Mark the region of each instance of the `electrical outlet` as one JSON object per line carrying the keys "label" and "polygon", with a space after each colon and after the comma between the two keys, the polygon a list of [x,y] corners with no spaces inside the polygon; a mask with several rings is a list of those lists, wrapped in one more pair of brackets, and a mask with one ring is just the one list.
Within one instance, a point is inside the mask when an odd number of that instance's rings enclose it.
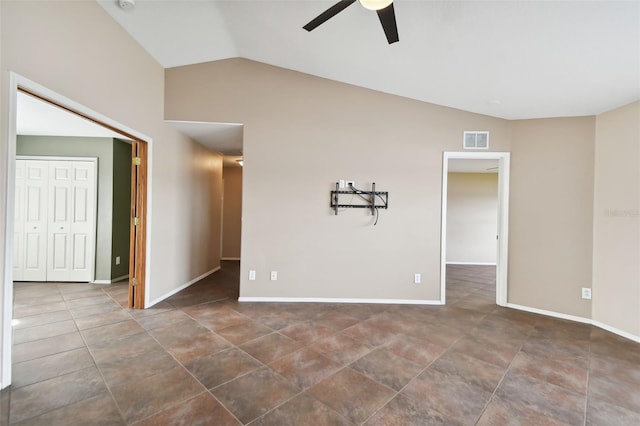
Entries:
{"label": "electrical outlet", "polygon": [[254,280],[256,279],[256,271],[254,270],[250,270],[249,273],[249,280],[253,281]]}
{"label": "electrical outlet", "polygon": [[346,186],[345,181],[344,179],[340,179],[339,182],[339,187],[340,189],[344,189]]}
{"label": "electrical outlet", "polygon": [[582,298],[585,299],[591,299],[592,297],[591,292],[591,288],[582,288]]}
{"label": "electrical outlet", "polygon": [[278,272],[276,271],[271,271],[270,278],[273,282],[274,281],[278,279]]}
{"label": "electrical outlet", "polygon": [[421,283],[421,274],[419,273],[415,273],[414,276],[414,283],[417,284]]}
{"label": "electrical outlet", "polygon": [[115,264],[118,265],[120,265],[121,261],[121,257],[120,256],[116,256],[115,260]]}

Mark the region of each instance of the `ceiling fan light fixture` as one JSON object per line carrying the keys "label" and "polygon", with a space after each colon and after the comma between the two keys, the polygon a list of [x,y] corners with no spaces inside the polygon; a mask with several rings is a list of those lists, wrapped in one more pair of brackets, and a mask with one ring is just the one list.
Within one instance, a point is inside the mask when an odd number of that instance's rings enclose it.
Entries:
{"label": "ceiling fan light fixture", "polygon": [[392,4],[393,0],[359,0],[359,1],[364,8],[375,11],[383,9],[387,7]]}

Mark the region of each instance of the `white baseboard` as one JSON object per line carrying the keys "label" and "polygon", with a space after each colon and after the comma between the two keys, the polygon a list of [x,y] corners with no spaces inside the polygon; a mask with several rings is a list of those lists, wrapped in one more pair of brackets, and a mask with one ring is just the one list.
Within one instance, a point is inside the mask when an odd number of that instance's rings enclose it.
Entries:
{"label": "white baseboard", "polygon": [[447,261],[446,264],[449,265],[461,265],[480,266],[497,266],[496,262],[451,262]]}
{"label": "white baseboard", "polygon": [[299,298],[277,297],[239,297],[238,302],[248,302],[295,303],[349,303],[353,304],[357,303],[366,304],[403,304],[426,305],[442,305],[441,300],[423,300],[401,299],[372,299],[350,298]]}
{"label": "white baseboard", "polygon": [[221,260],[232,261],[237,261],[241,260],[240,257],[222,257]]}
{"label": "white baseboard", "polygon": [[126,279],[130,279],[128,274],[109,280],[95,280],[90,283],[94,284],[107,285],[113,283],[122,281]]}
{"label": "white baseboard", "polygon": [[593,320],[592,325],[603,329],[610,332],[634,341],[640,343],[640,336],[637,336],[632,334],[607,325],[598,321]]}
{"label": "white baseboard", "polygon": [[222,268],[219,266],[195,278],[181,286],[150,302],[144,309],[151,307],[160,302],[179,292],[201,280],[206,277],[216,272]]}
{"label": "white baseboard", "polygon": [[515,304],[507,303],[506,307],[529,312],[569,320],[593,325],[620,336],[640,343],[640,337],[618,329],[588,318],[581,317],[550,311],[529,307]]}

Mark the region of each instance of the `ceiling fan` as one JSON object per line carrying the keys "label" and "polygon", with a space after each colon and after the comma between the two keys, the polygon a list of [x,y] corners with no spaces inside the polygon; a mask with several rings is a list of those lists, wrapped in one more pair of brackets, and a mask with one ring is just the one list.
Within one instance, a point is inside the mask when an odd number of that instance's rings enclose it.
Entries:
{"label": "ceiling fan", "polygon": [[[362,6],[370,10],[375,10],[377,13],[389,44],[399,41],[395,15],[393,4],[393,0],[359,0]],[[355,2],[357,0],[341,0],[319,15],[303,27],[306,31],[311,31],[339,13]]]}

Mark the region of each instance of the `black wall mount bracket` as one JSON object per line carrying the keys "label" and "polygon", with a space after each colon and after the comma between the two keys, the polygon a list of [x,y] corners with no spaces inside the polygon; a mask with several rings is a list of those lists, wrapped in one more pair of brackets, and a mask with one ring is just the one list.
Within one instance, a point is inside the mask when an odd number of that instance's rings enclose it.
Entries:
{"label": "black wall mount bracket", "polygon": [[[372,183],[372,187],[371,191],[366,191],[360,190],[351,185],[350,185],[348,189],[340,190],[338,181],[336,183],[336,189],[331,192],[331,198],[330,207],[334,210],[334,214],[338,216],[338,209],[345,208],[363,208],[370,209],[372,215],[375,215],[377,209],[388,209],[388,191],[375,191],[375,183]],[[341,202],[341,195],[343,199],[346,195],[357,195],[363,203]],[[376,199],[378,199],[379,203],[376,203]]]}

